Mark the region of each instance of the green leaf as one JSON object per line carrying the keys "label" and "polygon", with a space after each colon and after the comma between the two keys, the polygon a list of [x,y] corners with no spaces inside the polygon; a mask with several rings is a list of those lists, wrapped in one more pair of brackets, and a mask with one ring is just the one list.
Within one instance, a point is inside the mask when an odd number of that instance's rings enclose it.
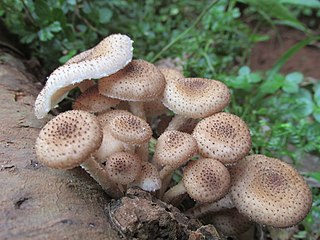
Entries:
{"label": "green leaf", "polygon": [[312,114],[316,121],[320,123],[320,107],[318,106],[314,106],[313,113]]}
{"label": "green leaf", "polygon": [[279,0],[240,0],[252,6],[253,6],[258,10],[256,11],[261,11],[272,17],[285,21],[289,23],[296,28],[300,30],[305,30],[305,28],[303,24],[293,15],[291,13],[288,8],[287,9],[284,5],[283,6]]}
{"label": "green leaf", "polygon": [[251,71],[249,67],[247,66],[243,66],[239,69],[238,74],[241,76],[250,74]]}
{"label": "green leaf", "polygon": [[109,8],[100,8],[99,11],[99,17],[100,23],[108,23],[111,19],[113,13],[112,12]]}
{"label": "green leaf", "polygon": [[60,23],[61,22],[55,21],[53,23],[48,26],[48,30],[52,32],[58,32],[62,30]]}
{"label": "green leaf", "polygon": [[304,89],[299,89],[299,92],[296,94],[292,95],[292,97],[295,101],[295,105],[293,109],[291,109],[292,114],[294,114],[296,118],[300,118],[308,116],[313,112],[314,108],[314,104],[313,102],[311,93],[308,90]]}
{"label": "green leaf", "polygon": [[316,8],[320,8],[320,2],[317,0],[280,0],[280,3],[287,4],[298,5],[306,7]]}
{"label": "green leaf", "polygon": [[299,82],[300,84],[303,80],[303,76],[302,73],[298,72],[294,72],[287,75],[286,74],[285,80],[282,87],[283,90],[288,93],[297,93],[299,89]]}
{"label": "green leaf", "polygon": [[30,33],[32,34],[27,34],[22,37],[21,40],[22,43],[26,43],[28,44],[32,42],[37,36],[35,33]]}
{"label": "green leaf", "polygon": [[318,107],[319,106],[320,108],[320,82],[318,81],[314,86],[314,100]]}
{"label": "green leaf", "polygon": [[306,172],[308,173],[304,173],[304,175],[309,177],[313,178],[319,182],[320,182],[320,172]]}
{"label": "green leaf", "polygon": [[66,62],[78,52],[76,50],[72,50],[67,53],[69,54],[66,54],[66,55],[59,58],[59,62],[62,64],[64,64]]}
{"label": "green leaf", "polygon": [[285,80],[283,76],[279,74],[277,74],[273,76],[274,77],[270,79],[268,78],[262,85],[261,83],[260,90],[260,94],[264,95],[267,94],[272,94],[274,93],[283,86],[283,83]]}

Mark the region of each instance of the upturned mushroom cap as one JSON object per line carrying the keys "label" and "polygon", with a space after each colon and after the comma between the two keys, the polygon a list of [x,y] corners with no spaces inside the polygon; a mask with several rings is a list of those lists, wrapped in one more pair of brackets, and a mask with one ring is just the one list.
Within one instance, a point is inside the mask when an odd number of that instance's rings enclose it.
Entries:
{"label": "upturned mushroom cap", "polygon": [[202,78],[178,78],[167,81],[163,96],[163,104],[175,113],[191,118],[203,118],[209,116],[222,110],[227,106],[230,100],[230,95],[229,90],[226,85],[221,82],[215,80],[211,80]]}
{"label": "upturned mushroom cap", "polygon": [[202,203],[211,202],[217,201],[226,195],[229,189],[230,185],[230,175],[226,167],[220,162],[216,160],[209,158],[204,158],[196,161],[189,162],[183,172],[183,183],[188,193],[191,198]]}
{"label": "upturned mushroom cap", "polygon": [[163,91],[165,86],[165,80],[163,76],[156,66],[146,61],[142,60],[134,60],[124,68],[116,73],[110,76],[100,79],[99,84],[99,92],[106,96],[123,100],[132,101],[151,101],[159,98]]}
{"label": "upturned mushroom cap", "polygon": [[220,161],[225,164],[231,164],[236,162],[241,159],[248,154],[251,148],[251,139],[250,132],[245,122],[237,116],[229,113],[222,112],[213,115],[202,120],[198,123],[194,130],[193,135],[197,142],[199,151],[202,156],[214,158]]}
{"label": "upturned mushroom cap", "polygon": [[117,116],[113,118],[110,122],[110,131],[111,133],[115,138],[120,140],[128,144],[141,144],[146,142],[150,139],[152,135],[152,131],[150,127],[146,121],[136,116],[132,115],[120,115],[122,116]]}
{"label": "upturned mushroom cap", "polygon": [[137,186],[146,191],[155,191],[161,188],[161,182],[158,170],[156,168],[154,165],[148,162],[143,161],[142,164],[141,169],[141,173],[139,177],[131,184],[129,185],[133,186]]}
{"label": "upturned mushroom cap", "polygon": [[45,86],[39,94],[35,103],[35,114],[37,118],[42,118],[61,100],[62,100],[68,91],[75,87],[75,84],[87,79],[100,78],[114,73],[126,66],[132,60],[132,41],[127,35],[115,34],[107,37],[94,47],[72,58],[65,64],[56,69],[49,77]]}
{"label": "upturned mushroom cap", "polygon": [[54,118],[45,125],[40,132],[36,142],[35,150],[38,160],[48,166],[53,168],[68,169],[78,166],[87,159],[89,158],[90,154],[96,150],[101,145],[102,136],[100,126],[95,116],[87,112],[76,110],[71,110],[63,113]]}
{"label": "upturned mushroom cap", "polygon": [[109,110],[113,107],[120,103],[120,100],[107,97],[100,94],[99,95],[98,86],[96,85],[92,87],[91,87],[81,94],[76,100],[73,104],[73,109],[87,111],[93,113],[100,113]]}
{"label": "upturned mushroom cap", "polygon": [[132,182],[140,175],[141,169],[141,162],[142,162],[139,156],[135,154],[124,152],[118,152],[109,156],[106,160],[105,167],[111,180],[115,182],[116,183],[124,184],[128,184]]}
{"label": "upturned mushroom cap", "polygon": [[186,163],[197,151],[197,144],[194,138],[190,134],[177,131],[166,131],[159,137],[156,146],[154,154],[154,161],[157,165],[164,166],[171,166],[172,168],[176,168]]}
{"label": "upturned mushroom cap", "polygon": [[215,213],[205,218],[205,222],[208,224],[210,223],[214,225],[218,232],[224,235],[225,236],[235,236],[245,232],[252,226],[253,226],[253,222],[251,222],[249,218],[245,216],[238,212],[237,208],[232,208]]}
{"label": "upturned mushroom cap", "polygon": [[309,211],[312,203],[312,194],[306,183],[300,174],[288,164],[274,158],[270,158],[262,155],[251,155],[238,162],[231,170],[232,180],[231,195],[236,208],[243,214],[258,223],[280,228],[290,227],[302,221]]}

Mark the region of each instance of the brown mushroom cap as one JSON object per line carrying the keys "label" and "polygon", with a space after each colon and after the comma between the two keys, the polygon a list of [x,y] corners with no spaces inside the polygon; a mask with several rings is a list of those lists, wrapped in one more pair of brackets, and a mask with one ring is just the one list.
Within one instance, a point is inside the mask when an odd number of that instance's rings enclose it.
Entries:
{"label": "brown mushroom cap", "polygon": [[209,116],[222,110],[227,106],[230,100],[230,95],[229,90],[226,85],[221,82],[215,80],[211,80],[202,78],[178,78],[167,81],[163,96],[163,104],[175,113],[181,115],[192,118],[201,118]]}
{"label": "brown mushroom cap", "polygon": [[141,169],[141,173],[139,177],[130,185],[133,186],[137,186],[146,191],[155,191],[161,188],[161,182],[158,170],[157,171],[156,167],[152,164],[148,162],[144,161],[142,163]]}
{"label": "brown mushroom cap", "polygon": [[203,203],[216,201],[220,199],[226,195],[229,189],[230,185],[230,175],[226,167],[220,162],[216,160],[209,158],[204,158],[196,161],[189,162],[183,172],[183,183],[190,197],[193,199]]}
{"label": "brown mushroom cap", "polygon": [[224,210],[213,214],[211,214],[207,217],[205,217],[205,223],[207,224],[212,223],[215,227],[219,233],[223,234],[225,236],[235,236],[245,232],[254,224],[250,221],[248,217],[245,216],[238,212],[237,208],[233,208],[231,209]]}
{"label": "brown mushroom cap", "polygon": [[117,152],[107,157],[106,161],[106,165],[105,167],[111,180],[117,183],[124,184],[128,184],[132,182],[137,178],[141,171],[141,162],[142,162],[139,156],[135,154],[124,152]]}
{"label": "brown mushroom cap", "polygon": [[284,228],[292,226],[300,222],[308,213],[311,207],[312,201],[312,194],[306,183],[300,174],[292,167],[288,164],[274,158],[270,158],[262,155],[251,155],[238,162],[238,164],[231,169],[232,179],[231,195],[236,208],[243,214],[256,222],[279,228]]}
{"label": "brown mushroom cap", "polygon": [[71,59],[65,64],[56,69],[49,77],[45,86],[39,94],[35,103],[35,115],[39,118],[43,118],[66,94],[70,90],[75,87],[76,84],[86,79],[99,78],[112,74],[123,68],[125,66],[132,60],[132,41],[128,36],[119,34],[114,34],[105,38],[97,45],[93,48],[86,51],[78,56],[76,56]]}
{"label": "brown mushroom cap", "polygon": [[197,144],[194,138],[190,134],[177,131],[166,131],[159,137],[156,146],[154,154],[154,161],[157,165],[164,166],[171,166],[172,168],[176,168],[184,164],[196,153],[197,149]]}
{"label": "brown mushroom cap", "polygon": [[237,116],[229,113],[222,112],[213,115],[202,120],[198,123],[194,130],[193,135],[197,142],[200,154],[205,157],[209,157],[214,158],[220,161],[225,164],[235,163],[237,161],[241,159],[248,154],[251,148],[251,139],[250,132],[245,122]]}
{"label": "brown mushroom cap", "polygon": [[152,135],[152,131],[150,127],[146,121],[136,116],[132,115],[120,115],[122,116],[117,116],[113,118],[110,122],[110,130],[112,135],[116,138],[124,142],[124,143],[133,144],[141,144],[148,141],[151,137]]}
{"label": "brown mushroom cap", "polygon": [[184,75],[178,70],[174,68],[159,66],[158,67],[159,71],[160,70],[164,77],[166,81],[166,82],[170,82],[169,81],[181,78],[184,78]]}
{"label": "brown mushroom cap", "polygon": [[162,93],[164,89],[165,85],[165,80],[163,76],[156,66],[146,61],[142,60],[134,60],[126,66],[126,67],[114,74],[99,80],[99,92],[106,96],[123,100],[132,101],[149,101],[157,99]]}
{"label": "brown mushroom cap", "polygon": [[90,113],[78,110],[71,110],[63,113],[54,118],[45,125],[40,132],[36,142],[35,150],[38,160],[48,166],[53,168],[68,169],[78,166],[83,162],[88,159],[91,153],[95,151],[101,145],[102,136],[100,126],[96,117]]}
{"label": "brown mushroom cap", "polygon": [[99,95],[98,86],[96,85],[91,87],[81,94],[76,100],[73,104],[73,109],[77,110],[81,110],[93,113],[100,113],[109,110],[113,107],[120,103],[120,100],[107,97],[100,94]]}

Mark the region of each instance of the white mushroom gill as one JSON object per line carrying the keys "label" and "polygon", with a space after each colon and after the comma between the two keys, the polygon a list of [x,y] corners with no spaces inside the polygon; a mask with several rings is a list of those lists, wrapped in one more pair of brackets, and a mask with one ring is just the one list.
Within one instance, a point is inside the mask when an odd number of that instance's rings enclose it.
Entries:
{"label": "white mushroom gill", "polygon": [[48,78],[45,86],[39,94],[35,103],[35,114],[37,118],[43,118],[55,105],[61,101],[69,90],[76,86],[76,84],[86,79],[95,79],[111,75],[126,66],[132,60],[133,50],[132,44],[133,42],[128,36],[120,34],[114,34],[107,37],[94,47],[72,58],[65,64],[56,69]]}

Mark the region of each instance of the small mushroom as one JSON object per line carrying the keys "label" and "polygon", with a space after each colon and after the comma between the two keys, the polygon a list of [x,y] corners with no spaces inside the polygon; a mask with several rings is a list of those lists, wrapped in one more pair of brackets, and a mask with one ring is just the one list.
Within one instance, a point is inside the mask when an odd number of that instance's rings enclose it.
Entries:
{"label": "small mushroom", "polygon": [[238,209],[240,213],[259,223],[279,228],[285,228],[293,226],[303,220],[310,210],[312,203],[312,195],[310,190],[303,178],[295,169],[288,164],[274,158],[270,158],[263,155],[251,155],[238,162],[236,166],[231,169],[232,179],[231,195],[236,208]]}
{"label": "small mushroom", "polygon": [[107,172],[110,179],[114,182],[120,185],[120,190],[124,191],[123,190],[123,185],[127,186],[126,185],[132,182],[140,175],[141,171],[141,160],[139,156],[135,154],[131,153],[123,152],[117,152],[107,157],[105,164],[105,168]]}
{"label": "small mushroom", "polygon": [[123,68],[131,61],[133,48],[131,39],[128,36],[119,34],[114,34],[105,38],[97,45],[93,48],[86,51],[72,58],[66,63],[55,70],[48,78],[45,86],[39,94],[35,102],[35,114],[37,118],[43,118],[58,102],[64,98],[68,91],[77,86],[76,84],[86,79],[99,78],[107,76],[116,72]]}
{"label": "small mushroom", "polygon": [[230,185],[230,175],[226,167],[220,162],[214,159],[208,158],[204,158],[198,160],[189,162],[185,168],[183,172],[183,177],[181,181],[176,185],[167,191],[164,195],[163,200],[169,203],[173,202],[177,198],[186,193],[193,199],[201,203],[212,202],[216,201],[220,199],[226,195],[229,189]]}
{"label": "small mushroom", "polygon": [[112,98],[116,98],[122,100],[130,101],[130,109],[133,114],[145,119],[145,114],[143,108],[143,102],[150,101],[158,99],[161,95],[164,89],[165,85],[165,80],[162,74],[157,67],[150,63],[146,61],[142,60],[134,60],[124,68],[116,73],[110,76],[102,78],[98,83],[99,87],[99,92],[104,95]]}
{"label": "small mushroom", "polygon": [[193,131],[193,135],[197,142],[198,146],[199,152],[203,157],[207,157],[214,158],[220,161],[225,164],[231,164],[235,163],[239,160],[246,156],[249,152],[251,148],[251,139],[250,132],[245,122],[237,116],[229,113],[221,112],[204,119],[199,122]]}
{"label": "small mushroom", "polygon": [[230,95],[229,90],[226,85],[219,81],[200,78],[178,78],[167,81],[163,96],[163,104],[168,108],[173,111],[176,115],[168,126],[167,130],[177,130],[184,122],[187,118],[203,118],[223,110],[228,104],[230,100]]}
{"label": "small mushroom", "polygon": [[159,190],[161,187],[161,183],[160,176],[158,171],[154,165],[148,162],[143,161],[142,164],[141,169],[141,173],[138,177],[134,182],[129,185],[132,186],[136,186],[146,191],[153,192]]}
{"label": "small mushroom", "polygon": [[[122,116],[117,116],[113,118],[110,122],[110,131],[113,137],[121,141],[125,144],[125,148],[129,151],[135,152],[135,147],[138,145],[147,144],[150,139],[152,135],[152,130],[146,121],[141,118],[134,115],[120,115]],[[146,148],[147,154],[140,153],[144,156],[148,154],[148,148]],[[142,160],[147,160],[146,158]]]}
{"label": "small mushroom", "polygon": [[131,113],[127,111],[123,110],[112,110],[107,112],[106,112],[97,116],[98,119],[102,129],[103,137],[102,142],[100,146],[94,154],[95,158],[100,162],[105,162],[106,158],[112,154],[117,152],[121,152],[125,150],[125,147],[123,142],[113,137],[111,133],[109,124],[112,119],[117,116],[124,115],[131,115]]}
{"label": "small mushroom", "polygon": [[68,169],[76,167],[80,165],[99,183],[106,192],[113,196],[119,196],[112,188],[115,187],[109,182],[108,177],[102,167],[95,160],[91,155],[101,144],[102,136],[100,126],[96,117],[90,113],[78,110],[72,110],[60,114],[51,120],[42,128],[36,141],[35,149],[38,160],[42,163],[50,167],[60,169]]}
{"label": "small mushroom", "polygon": [[164,192],[169,184],[172,175],[175,170],[186,163],[197,151],[197,144],[194,138],[189,134],[177,131],[166,131],[159,137],[156,145],[154,154],[153,159],[153,163],[161,168],[160,173],[160,177],[162,181],[162,185],[161,192],[159,194],[160,198]]}
{"label": "small mushroom", "polygon": [[98,87],[96,84],[85,91],[77,98],[73,104],[73,109],[76,110],[81,110],[93,113],[101,113],[106,111],[111,110],[112,107],[114,107],[120,103],[120,100],[107,97],[100,94],[99,95]]}

